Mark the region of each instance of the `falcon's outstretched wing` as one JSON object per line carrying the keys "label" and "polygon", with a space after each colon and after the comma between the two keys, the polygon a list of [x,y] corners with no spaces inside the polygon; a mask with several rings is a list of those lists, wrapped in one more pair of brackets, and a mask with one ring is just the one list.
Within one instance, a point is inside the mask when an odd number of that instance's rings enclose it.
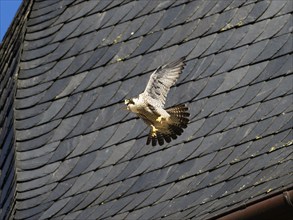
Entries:
{"label": "falcon's outstretched wing", "polygon": [[178,60],[162,66],[156,69],[151,75],[145,90],[142,94],[145,96],[148,96],[158,101],[162,107],[164,106],[166,98],[171,86],[174,85],[183,69],[185,57],[183,57]]}

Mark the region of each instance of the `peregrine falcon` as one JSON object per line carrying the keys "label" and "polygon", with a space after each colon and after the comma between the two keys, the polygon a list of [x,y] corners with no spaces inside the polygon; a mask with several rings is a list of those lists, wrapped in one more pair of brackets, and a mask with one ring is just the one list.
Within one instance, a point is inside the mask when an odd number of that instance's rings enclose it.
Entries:
{"label": "peregrine falcon", "polygon": [[164,145],[164,139],[168,144],[173,139],[182,134],[184,128],[186,128],[189,121],[188,116],[189,118],[188,108],[183,104],[178,105],[170,108],[164,109],[164,106],[166,98],[171,86],[175,84],[185,65],[185,57],[183,57],[178,60],[159,67],[152,73],[145,89],[143,93],[142,93],[136,98],[127,99],[124,101],[126,105],[126,109],[134,113],[146,123],[151,128],[147,140],[146,144],[151,144],[156,147],[157,141],[160,145]]}

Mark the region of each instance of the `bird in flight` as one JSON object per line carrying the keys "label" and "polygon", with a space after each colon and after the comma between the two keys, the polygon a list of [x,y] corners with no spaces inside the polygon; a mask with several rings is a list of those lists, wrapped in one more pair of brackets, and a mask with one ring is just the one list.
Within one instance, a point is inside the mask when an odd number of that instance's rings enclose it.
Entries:
{"label": "bird in flight", "polygon": [[156,144],[163,145],[165,140],[168,144],[173,139],[175,139],[183,133],[183,129],[186,128],[189,121],[188,116],[189,118],[188,108],[183,104],[178,105],[170,108],[164,108],[166,98],[171,86],[175,84],[185,65],[185,57],[183,57],[178,60],[159,67],[152,73],[145,89],[138,97],[127,99],[125,99],[126,109],[134,113],[146,123],[151,128],[146,143],[148,146],[151,142],[154,147]]}

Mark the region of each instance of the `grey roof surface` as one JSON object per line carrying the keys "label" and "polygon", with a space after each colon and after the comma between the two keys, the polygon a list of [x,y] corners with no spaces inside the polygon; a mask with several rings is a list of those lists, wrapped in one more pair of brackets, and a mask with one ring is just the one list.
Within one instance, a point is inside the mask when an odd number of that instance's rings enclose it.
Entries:
{"label": "grey roof surface", "polygon": [[[189,1],[102,1],[58,0],[42,1],[34,0],[23,4],[22,9],[28,12],[24,30],[16,36],[24,36],[21,44],[6,43],[17,48],[12,52],[8,51],[5,42],[1,45],[1,53],[21,53],[20,60],[7,64],[7,59],[1,59],[1,124],[5,126],[1,131],[1,179],[1,217],[23,219],[208,219],[232,210],[242,205],[292,188],[292,155],[293,151],[292,122],[292,20],[292,0],[269,1],[265,0]],[[172,87],[167,99],[166,107],[186,102],[191,113],[189,126],[178,139],[162,146],[146,146],[147,129],[143,122],[130,113],[121,110],[123,99],[135,96],[143,90],[151,72],[161,65],[177,59],[186,55],[186,66],[176,85]],[[12,78],[17,70],[16,84]],[[6,68],[15,69],[10,73]]]}

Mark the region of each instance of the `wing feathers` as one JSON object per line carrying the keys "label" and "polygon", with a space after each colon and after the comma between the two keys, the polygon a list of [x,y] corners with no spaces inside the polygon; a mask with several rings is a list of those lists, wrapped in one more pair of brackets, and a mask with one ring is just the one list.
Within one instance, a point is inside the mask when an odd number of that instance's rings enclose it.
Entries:
{"label": "wing feathers", "polygon": [[160,106],[164,106],[168,92],[169,92],[171,86],[173,86],[179,77],[184,67],[185,63],[184,64],[185,57],[183,57],[179,59],[168,64],[162,66],[155,70],[151,75],[145,90],[142,95],[144,95],[158,101],[160,105]]}

